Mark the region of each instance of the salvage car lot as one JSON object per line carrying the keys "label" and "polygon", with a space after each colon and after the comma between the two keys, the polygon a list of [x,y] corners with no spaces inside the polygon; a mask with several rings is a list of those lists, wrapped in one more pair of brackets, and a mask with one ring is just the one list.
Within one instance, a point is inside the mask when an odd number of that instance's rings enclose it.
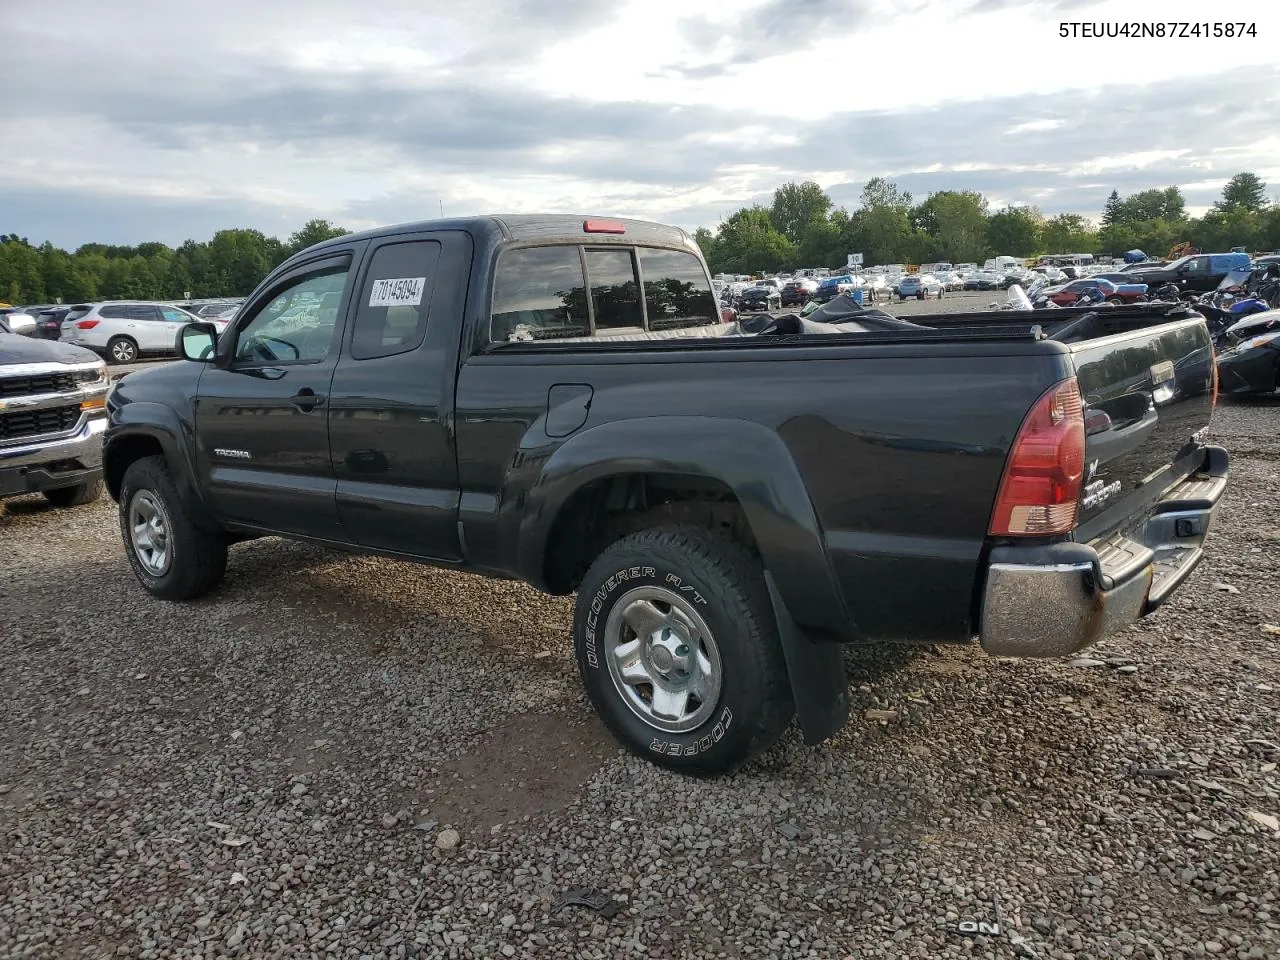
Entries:
{"label": "salvage car lot", "polygon": [[[149,600],[126,568],[110,503],[54,514],[36,500],[16,501],[0,529],[3,733],[0,737],[0,943],[17,955],[414,956],[1005,956],[1081,957],[1273,956],[1280,947],[1276,706],[1279,518],[1280,452],[1273,406],[1225,406],[1213,432],[1233,452],[1233,479],[1205,564],[1162,611],[1076,664],[989,659],[975,649],[857,651],[847,658],[856,716],[831,744],[806,750],[795,735],[732,779],[682,779],[622,753],[597,723],[583,698],[568,647],[570,604],[509,584],[264,539],[235,548],[222,591],[181,608]],[[604,890],[621,909],[611,919],[556,899],[580,886]],[[987,306],[998,294],[893,306],[902,315]],[[974,943],[958,925],[996,922],[996,897],[1007,929]]]}

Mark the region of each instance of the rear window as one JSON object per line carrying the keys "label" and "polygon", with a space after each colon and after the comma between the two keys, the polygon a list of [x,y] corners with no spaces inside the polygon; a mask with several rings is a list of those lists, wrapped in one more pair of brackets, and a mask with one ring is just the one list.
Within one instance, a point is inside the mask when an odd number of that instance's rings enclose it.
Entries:
{"label": "rear window", "polygon": [[92,309],[91,305],[86,305],[82,304],[71,307],[66,314],[65,320],[70,321],[75,321],[89,314]]}
{"label": "rear window", "polygon": [[587,336],[591,334],[587,308],[586,292],[580,253],[578,246],[547,246],[506,250],[499,259],[494,286],[491,339],[501,342],[553,339]]}
{"label": "rear window", "polygon": [[596,333],[600,334],[638,332],[644,329],[643,311],[631,248],[588,250],[586,254],[588,275],[590,279],[592,303],[594,308]]}
{"label": "rear window", "polygon": [[699,259],[690,252],[646,247],[639,247],[638,253],[644,287],[650,330],[663,330],[719,323],[719,311],[704,269]]}
{"label": "rear window", "polygon": [[[701,261],[693,253],[651,247],[594,249],[565,245],[506,250],[500,257],[495,278],[491,339],[498,342],[572,338],[647,330],[656,331],[720,323],[715,296]],[[587,288],[581,261],[584,256],[590,284],[590,302],[595,321],[594,332],[589,319]],[[636,267],[643,282],[643,310]]]}

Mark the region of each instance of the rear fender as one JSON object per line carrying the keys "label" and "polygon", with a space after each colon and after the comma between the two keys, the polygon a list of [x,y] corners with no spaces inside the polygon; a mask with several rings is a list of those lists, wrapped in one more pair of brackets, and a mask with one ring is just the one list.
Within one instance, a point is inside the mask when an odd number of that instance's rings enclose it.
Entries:
{"label": "rear fender", "polygon": [[699,476],[720,481],[733,491],[744,511],[762,559],[805,742],[815,743],[831,735],[848,716],[841,649],[832,639],[853,640],[858,633],[845,608],[827,555],[821,527],[798,469],[782,439],[771,429],[748,421],[703,417],[660,417],[612,422],[574,436],[551,455],[528,495],[519,537],[519,566],[528,580],[541,586],[547,539],[560,511],[575,492],[595,480],[632,473],[672,473]]}

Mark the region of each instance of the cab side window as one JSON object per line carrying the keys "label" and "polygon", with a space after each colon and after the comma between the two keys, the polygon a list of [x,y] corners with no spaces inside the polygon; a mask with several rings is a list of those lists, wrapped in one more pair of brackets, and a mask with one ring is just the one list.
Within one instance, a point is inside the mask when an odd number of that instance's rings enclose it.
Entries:
{"label": "cab side window", "polygon": [[383,245],[375,251],[358,301],[351,344],[351,356],[358,361],[409,352],[418,348],[424,340],[442,245],[437,241],[412,241]]}
{"label": "cab side window", "polygon": [[278,364],[295,362],[318,362],[327,358],[332,348],[342,293],[350,268],[348,263],[296,278],[280,289],[268,300],[259,304],[254,312],[239,327],[235,356],[238,363]]}

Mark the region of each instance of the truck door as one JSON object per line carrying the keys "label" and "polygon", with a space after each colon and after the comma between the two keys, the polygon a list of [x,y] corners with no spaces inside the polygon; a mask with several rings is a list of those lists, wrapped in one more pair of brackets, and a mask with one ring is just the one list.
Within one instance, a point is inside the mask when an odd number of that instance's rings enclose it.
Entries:
{"label": "truck door", "polygon": [[337,512],[350,540],[361,546],[450,562],[463,559],[457,527],[459,491],[452,420],[453,396],[464,306],[473,249],[469,235],[459,230],[391,236],[373,245],[357,285],[352,320],[334,376],[328,417],[333,471],[337,479]]}
{"label": "truck door", "polygon": [[201,375],[196,404],[197,455],[200,469],[219,513],[228,520],[262,529],[343,541],[335,500],[336,483],[330,456],[327,415],[328,396],[360,244],[301,265],[281,276],[242,310],[235,324],[224,335],[234,336],[232,355],[226,365],[211,366]]}

